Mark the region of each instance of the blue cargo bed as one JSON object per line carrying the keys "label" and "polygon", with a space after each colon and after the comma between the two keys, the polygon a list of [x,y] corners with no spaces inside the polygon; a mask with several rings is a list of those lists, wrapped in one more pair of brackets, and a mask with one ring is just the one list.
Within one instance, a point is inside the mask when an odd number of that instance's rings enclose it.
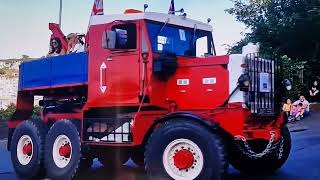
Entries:
{"label": "blue cargo bed", "polygon": [[88,57],[86,53],[79,53],[75,54],[72,54],[54,57],[45,58],[27,62],[23,62],[20,66],[19,73],[19,90],[30,89],[30,88],[39,89],[68,86],[76,85],[87,84],[88,78]]}

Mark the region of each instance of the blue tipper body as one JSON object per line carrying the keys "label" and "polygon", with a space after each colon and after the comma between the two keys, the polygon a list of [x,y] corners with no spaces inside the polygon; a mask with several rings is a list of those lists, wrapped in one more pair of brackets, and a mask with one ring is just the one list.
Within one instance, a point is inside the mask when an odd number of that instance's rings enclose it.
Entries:
{"label": "blue tipper body", "polygon": [[45,58],[32,61],[24,62],[20,65],[19,72],[19,84],[18,86],[19,90],[34,88],[38,89],[55,87],[64,85],[69,86],[69,85],[86,84],[88,80],[88,55],[85,53],[75,53],[77,54],[72,54],[60,56]]}

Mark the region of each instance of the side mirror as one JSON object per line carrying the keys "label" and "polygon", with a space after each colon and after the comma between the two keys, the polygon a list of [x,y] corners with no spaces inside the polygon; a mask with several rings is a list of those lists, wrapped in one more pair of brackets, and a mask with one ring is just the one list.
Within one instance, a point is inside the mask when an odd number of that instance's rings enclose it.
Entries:
{"label": "side mirror", "polygon": [[105,31],[104,33],[103,31],[102,40],[102,47],[105,49],[115,49],[116,41],[116,32],[114,31]]}
{"label": "side mirror", "polygon": [[240,89],[240,91],[248,92],[249,91],[250,83],[250,76],[247,74],[243,74],[239,77],[238,82],[238,86]]}
{"label": "side mirror", "polygon": [[289,91],[292,89],[292,84],[290,80],[286,79],[285,80],[284,79],[282,83],[286,90]]}

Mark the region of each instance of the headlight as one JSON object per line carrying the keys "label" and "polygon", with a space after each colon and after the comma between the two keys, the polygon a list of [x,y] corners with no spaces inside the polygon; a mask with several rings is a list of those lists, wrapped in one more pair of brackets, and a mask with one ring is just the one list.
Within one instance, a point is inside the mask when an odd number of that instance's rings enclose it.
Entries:
{"label": "headlight", "polygon": [[240,90],[245,92],[249,91],[250,81],[250,76],[247,74],[243,74],[239,77],[238,82],[238,86],[240,89]]}

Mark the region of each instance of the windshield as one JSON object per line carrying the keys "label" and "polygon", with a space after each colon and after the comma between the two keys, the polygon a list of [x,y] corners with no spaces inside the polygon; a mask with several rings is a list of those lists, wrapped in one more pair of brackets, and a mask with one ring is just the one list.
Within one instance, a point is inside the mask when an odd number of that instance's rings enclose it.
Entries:
{"label": "windshield", "polygon": [[182,56],[203,57],[209,55],[213,55],[213,49],[212,32],[200,30],[196,28],[190,28],[155,22],[147,22],[147,25],[152,46],[153,52],[158,53],[162,53],[166,52],[175,54],[178,56]]}

